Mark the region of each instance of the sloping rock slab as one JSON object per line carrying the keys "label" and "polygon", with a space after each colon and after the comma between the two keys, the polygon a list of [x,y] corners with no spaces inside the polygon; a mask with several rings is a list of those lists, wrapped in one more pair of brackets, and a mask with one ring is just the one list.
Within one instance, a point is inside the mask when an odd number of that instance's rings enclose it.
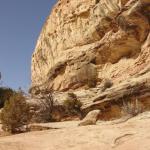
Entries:
{"label": "sloping rock slab", "polygon": [[0,140],[0,150],[63,150],[61,149],[68,150],[91,150],[91,148],[95,150],[100,150],[98,149],[107,150],[127,150],[131,149],[140,150],[149,150],[150,148],[150,125],[149,127],[150,121],[150,112],[146,112],[136,117],[131,119],[126,122],[117,124],[111,121],[107,122],[99,122],[98,125],[94,126],[78,127],[73,127],[74,126],[74,122],[72,122],[72,127],[64,128],[66,129],[52,130],[38,132],[34,132],[23,134],[7,137],[1,137]]}

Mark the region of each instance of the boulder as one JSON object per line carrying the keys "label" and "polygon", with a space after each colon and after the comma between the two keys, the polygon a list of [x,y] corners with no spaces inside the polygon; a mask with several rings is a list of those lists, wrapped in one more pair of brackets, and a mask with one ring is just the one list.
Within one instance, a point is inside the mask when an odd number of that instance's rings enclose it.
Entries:
{"label": "boulder", "polygon": [[94,111],[90,111],[86,116],[79,124],[79,126],[93,125],[95,125],[98,119],[98,115],[99,116],[101,111],[99,110],[92,110]]}

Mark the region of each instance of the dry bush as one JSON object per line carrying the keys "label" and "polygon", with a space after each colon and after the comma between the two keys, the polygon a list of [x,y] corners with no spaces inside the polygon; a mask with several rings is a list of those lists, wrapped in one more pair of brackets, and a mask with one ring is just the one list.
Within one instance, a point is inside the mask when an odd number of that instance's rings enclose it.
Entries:
{"label": "dry bush", "polygon": [[138,114],[143,112],[142,105],[139,101],[138,99],[133,100],[135,101],[131,100],[127,100],[129,101],[125,100],[127,101],[123,100],[123,113],[126,114],[133,116],[139,115]]}
{"label": "dry bush", "polygon": [[28,125],[30,119],[29,110],[29,106],[26,102],[26,101],[24,97],[21,93],[16,93],[11,96],[9,100],[6,101],[0,117],[1,118],[2,126],[3,130],[12,133],[19,133],[24,131],[22,130],[26,129],[24,127]]}
{"label": "dry bush", "polygon": [[10,88],[0,87],[0,108],[3,108],[4,106],[5,101],[9,99],[10,99],[11,96],[15,93],[17,93],[15,91]]}
{"label": "dry bush", "polygon": [[43,97],[39,100],[40,106],[40,112],[39,113],[41,120],[44,120],[45,122],[49,122],[53,121],[52,114],[54,107],[54,101],[53,97],[51,93],[43,95]]}
{"label": "dry bush", "polygon": [[108,80],[105,80],[104,85],[105,88],[109,88],[112,87],[113,84],[111,80],[110,79],[106,79]]}
{"label": "dry bush", "polygon": [[102,92],[103,92],[107,89],[112,87],[113,86],[113,82],[109,79],[104,79],[103,84],[102,82],[103,87],[102,88]]}
{"label": "dry bush", "polygon": [[64,101],[63,105],[64,105],[66,113],[69,115],[77,115],[82,113],[81,110],[82,103],[78,100],[75,94],[71,93],[69,93],[69,96],[70,98]]}

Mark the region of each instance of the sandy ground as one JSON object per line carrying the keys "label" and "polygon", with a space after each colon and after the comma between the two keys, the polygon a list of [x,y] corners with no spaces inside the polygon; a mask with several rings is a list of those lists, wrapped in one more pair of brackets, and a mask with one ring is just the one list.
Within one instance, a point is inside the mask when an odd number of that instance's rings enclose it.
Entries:
{"label": "sandy ground", "polygon": [[67,122],[59,123],[41,124],[41,125],[59,128],[61,129],[55,129],[47,130],[43,131],[33,132],[17,135],[4,137],[0,137],[0,150],[92,150],[146,150],[150,150],[150,112],[146,112],[142,114],[127,121],[122,123],[112,122],[98,122],[97,125],[91,126],[79,127],[77,126],[78,122]]}

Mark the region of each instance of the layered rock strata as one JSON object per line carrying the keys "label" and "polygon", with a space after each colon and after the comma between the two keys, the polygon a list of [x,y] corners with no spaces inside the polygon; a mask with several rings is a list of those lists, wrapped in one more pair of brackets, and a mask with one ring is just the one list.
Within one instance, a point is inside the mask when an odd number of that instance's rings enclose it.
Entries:
{"label": "layered rock strata", "polygon": [[50,15],[47,19],[43,27],[34,52],[32,58],[32,83],[30,91],[33,95],[38,95],[42,92],[48,93],[53,90],[54,96],[58,103],[62,104],[68,92],[76,94],[77,98],[83,103],[82,110],[86,113],[91,110],[96,109],[101,109],[103,114],[111,113],[101,118],[109,119],[121,115],[120,102],[123,104],[124,99],[137,101],[143,104],[144,110],[150,108],[149,104],[145,103],[144,99],[149,101],[150,97],[150,14],[150,0],[66,0],[59,0],[53,9]]}
{"label": "layered rock strata", "polygon": [[37,95],[41,90],[50,91],[48,90],[61,91],[67,91],[71,89],[86,89],[100,85],[102,80],[108,78],[112,80],[116,84],[133,76],[143,69],[148,66],[150,62],[150,58],[148,45],[143,46],[146,40],[149,40],[148,36],[150,29],[150,1],[148,0],[89,0],[59,0],[53,9],[50,15],[47,19],[43,27],[34,52],[32,58],[32,85],[30,92]]}

